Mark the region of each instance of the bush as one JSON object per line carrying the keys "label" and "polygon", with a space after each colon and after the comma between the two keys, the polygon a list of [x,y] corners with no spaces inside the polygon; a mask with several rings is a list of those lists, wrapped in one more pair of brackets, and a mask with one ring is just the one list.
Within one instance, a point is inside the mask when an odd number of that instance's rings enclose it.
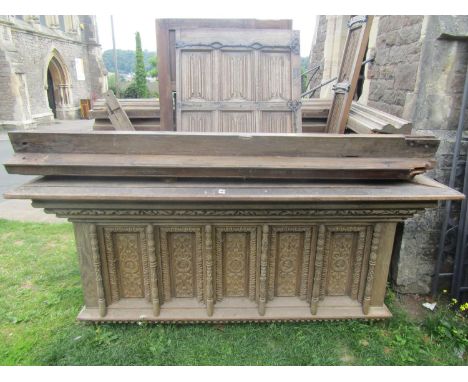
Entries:
{"label": "bush", "polygon": [[123,98],[139,98],[138,87],[135,81],[132,81],[128,86],[123,92]]}

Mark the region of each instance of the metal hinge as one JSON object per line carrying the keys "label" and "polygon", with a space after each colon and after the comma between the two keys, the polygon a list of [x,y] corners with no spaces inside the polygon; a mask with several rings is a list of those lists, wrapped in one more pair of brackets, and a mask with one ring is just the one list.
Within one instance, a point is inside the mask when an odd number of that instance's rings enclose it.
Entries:
{"label": "metal hinge", "polygon": [[294,112],[298,111],[301,107],[302,106],[302,102],[298,100],[289,100],[287,103],[288,108],[292,111]]}
{"label": "metal hinge", "polygon": [[348,28],[351,29],[361,26],[361,25],[366,23],[368,18],[367,17],[366,15],[362,16],[363,15],[359,15],[351,18],[348,22]]}
{"label": "metal hinge", "polygon": [[333,85],[332,89],[335,93],[336,94],[344,94],[349,92],[350,88],[350,83],[346,81],[345,82],[337,83],[334,85]]}

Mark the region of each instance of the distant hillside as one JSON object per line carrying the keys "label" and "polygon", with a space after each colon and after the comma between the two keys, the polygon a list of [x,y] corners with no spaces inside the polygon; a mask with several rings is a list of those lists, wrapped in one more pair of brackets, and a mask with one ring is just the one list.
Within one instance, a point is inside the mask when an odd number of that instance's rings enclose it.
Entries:
{"label": "distant hillside", "polygon": [[[116,49],[117,54],[118,68],[120,74],[126,74],[134,72],[135,62],[135,51],[131,50],[124,50]],[[103,52],[103,59],[106,69],[110,72],[115,72],[114,67],[113,50],[107,50]],[[149,61],[150,57],[154,57],[156,54],[156,52],[152,52],[145,50],[144,52],[143,50],[145,66],[148,71],[150,68]]]}

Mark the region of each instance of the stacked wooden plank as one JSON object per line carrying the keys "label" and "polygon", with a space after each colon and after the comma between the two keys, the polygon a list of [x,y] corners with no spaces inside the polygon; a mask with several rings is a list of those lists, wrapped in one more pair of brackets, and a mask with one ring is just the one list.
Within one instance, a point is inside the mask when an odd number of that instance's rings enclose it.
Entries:
{"label": "stacked wooden plank", "polygon": [[327,119],[331,105],[332,99],[303,99],[301,108],[302,114],[302,129],[303,133],[323,133],[326,131]]}
{"label": "stacked wooden plank", "polygon": [[[357,102],[353,102],[351,107],[348,121],[346,127],[357,133],[366,134],[378,133],[393,134],[410,134],[412,126],[411,122],[394,116],[369,106],[363,105]],[[120,99],[119,102],[127,114],[135,130],[146,131],[161,131],[160,118],[160,107],[158,99]],[[331,99],[303,99],[301,108],[302,114],[302,128],[304,133],[320,133],[325,132],[327,118],[331,104]],[[100,99],[95,102],[94,107],[91,111],[92,118],[95,118],[93,129],[98,131],[103,130],[114,130],[108,114],[104,99]]]}
{"label": "stacked wooden plank", "polygon": [[279,134],[207,134],[164,132],[92,132],[88,133],[28,132],[10,132],[10,139],[16,154],[5,166],[10,173],[41,175],[64,175],[153,177],[262,179],[409,179],[433,167],[433,160],[439,141],[433,137],[408,137],[401,135]]}
{"label": "stacked wooden plank", "polygon": [[[152,98],[150,99],[119,99],[120,104],[130,120],[135,130],[150,131],[157,131],[161,130],[160,123],[160,106],[159,99]],[[95,130],[115,130],[110,120],[106,104],[104,99],[100,99],[95,102],[90,114],[95,120],[93,128]]]}

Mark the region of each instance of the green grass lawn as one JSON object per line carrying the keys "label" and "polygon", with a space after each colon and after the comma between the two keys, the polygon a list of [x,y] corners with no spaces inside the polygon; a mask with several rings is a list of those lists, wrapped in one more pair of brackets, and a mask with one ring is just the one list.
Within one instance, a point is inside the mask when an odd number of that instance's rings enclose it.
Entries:
{"label": "green grass lawn", "polygon": [[0,364],[6,365],[468,365],[467,323],[446,310],[437,314],[430,313],[424,321],[411,319],[397,302],[398,298],[389,290],[387,303],[394,314],[392,319],[382,322],[367,322],[359,321],[217,325],[117,324],[98,325],[78,323],[75,319],[83,303],[75,246],[71,224],[37,224],[12,222],[0,220]]}

